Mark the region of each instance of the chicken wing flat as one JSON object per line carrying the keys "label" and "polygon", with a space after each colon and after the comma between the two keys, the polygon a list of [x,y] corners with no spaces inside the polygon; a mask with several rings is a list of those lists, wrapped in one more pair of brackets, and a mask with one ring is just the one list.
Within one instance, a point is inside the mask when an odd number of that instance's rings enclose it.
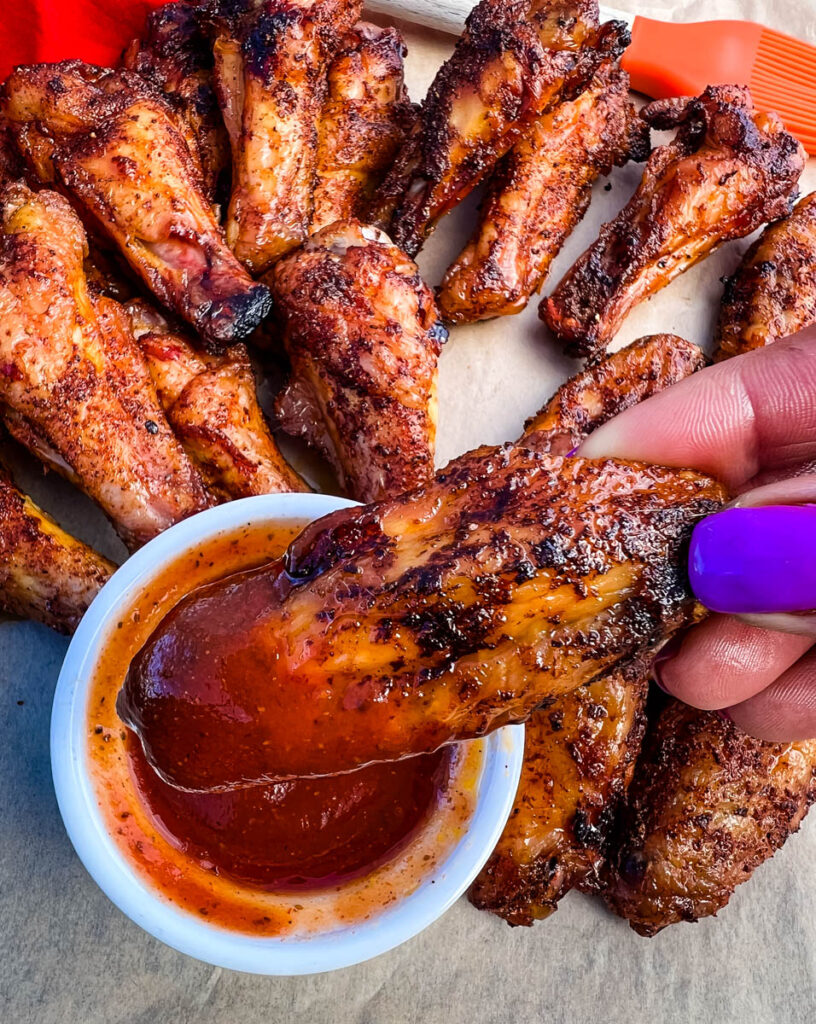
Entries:
{"label": "chicken wing flat", "polygon": [[544,321],[571,353],[595,358],[602,352],[634,305],[661,289],[724,242],[750,234],[763,223],[789,213],[806,157],[802,146],[785,131],[777,114],[756,112],[747,88],[715,85],[696,99],[657,101],[640,112],[654,128],[680,127],[674,141],[653,151],[635,195],[617,217],[602,228],[599,238],[579,259],[540,309]]}
{"label": "chicken wing flat", "polygon": [[545,454],[566,455],[579,444],[595,429],[621,412],[697,371],[705,364],[705,356],[700,348],[675,335],[661,334],[645,337],[614,353],[568,380],[536,415],[527,421],[521,443]]}
{"label": "chicken wing flat", "polygon": [[284,431],[304,438],[330,461],[347,493],[359,501],[376,500],[418,487],[433,476],[437,410],[437,363],[447,332],[440,323],[432,292],[421,280],[416,265],[380,231],[353,221],[340,221],[316,234],[302,248],[275,265],[270,281],[292,369],[290,381],[276,402],[276,413]]}
{"label": "chicken wing flat", "polygon": [[714,357],[718,361],[770,344],[816,323],[816,191],[800,201],[789,217],[769,226],[748,251],[736,272],[726,283],[716,335],[717,350]]}
{"label": "chicken wing flat", "polygon": [[65,199],[47,190],[34,194],[22,183],[13,183],[0,192],[0,317],[4,326],[0,339],[0,400],[29,433],[13,430],[16,437],[40,453],[40,446],[54,453],[55,464],[102,506],[130,547],[143,543],[175,522],[207,506],[203,484],[169,428],[142,357],[128,329],[121,306],[104,296],[91,299],[84,276],[85,237],[79,220]]}
{"label": "chicken wing flat", "polygon": [[5,108],[19,142],[42,181],[57,180],[118,246],[131,267],[166,306],[188,321],[213,345],[228,344],[250,333],[270,310],[268,289],[252,281],[228,248],[202,190],[200,175],[174,112],[141,77],[129,71],[102,69],[76,61],[17,68],[5,82]]}
{"label": "chicken wing flat", "polygon": [[649,132],[646,123],[639,118],[629,98],[629,77],[620,67],[609,63],[600,70],[586,91],[575,100],[563,103],[534,123],[530,135],[518,142],[497,168],[491,181],[475,234],[456,262],[448,269],[437,297],[444,319],[450,323],[464,323],[522,312],[532,294],[539,291],[557,254],[590,205],[594,180],[630,159],[645,160],[649,154]]}
{"label": "chicken wing flat", "polygon": [[629,794],[619,847],[609,864],[604,895],[610,907],[642,935],[651,936],[670,924],[713,915],[727,904],[736,886],[748,880],[756,867],[780,848],[791,833],[796,831],[816,795],[816,740],[786,745],[772,744],[753,739],[714,712],[701,712],[673,700],[650,728]]}
{"label": "chicken wing flat", "polygon": [[262,494],[308,490],[306,485],[284,459],[274,440],[258,403],[255,376],[245,347],[239,344],[228,349],[220,356],[200,355],[182,333],[171,330],[166,321],[143,303],[137,301],[127,305],[134,332],[146,361],[170,425],[213,496],[222,501]]}
{"label": "chicken wing flat", "polygon": [[407,97],[404,82],[405,43],[395,28],[384,29],[368,23],[360,23],[349,33],[328,71],[328,93],[322,112],[318,133],[317,174],[311,230],[315,232],[338,220],[364,217],[374,194],[415,122],[416,110]]}
{"label": "chicken wing flat", "polygon": [[188,125],[201,167],[205,195],[211,200],[215,197],[219,179],[229,164],[229,142],[218,104],[213,83],[213,62],[212,47],[201,23],[200,8],[197,4],[180,0],[160,7],[148,16],[145,37],[133,41],[124,53],[122,62],[125,67],[160,87],[165,97],[177,113]]}
{"label": "chicken wing flat", "polygon": [[583,88],[603,61],[618,56],[630,40],[622,23],[612,22],[599,29],[597,0],[484,0],[472,11],[452,57],[439,71],[423,104],[417,128],[408,139],[381,191],[376,214],[382,218],[393,207],[389,233],[404,250],[414,256],[436,222],[488,175],[499,160],[532,129],[535,120],[566,96]]}
{"label": "chicken wing flat", "polygon": [[643,674],[615,672],[557,699],[551,706],[534,712],[526,727],[524,764],[514,807],[497,847],[468,892],[472,905],[503,917],[510,925],[530,925],[556,911],[558,901],[570,890],[595,878],[604,862],[610,834],[622,796],[629,784],[645,727],[645,701],[648,683]]}
{"label": "chicken wing flat", "polygon": [[281,560],[195,592],[168,614],[131,665],[118,701],[119,715],[140,737],[150,762],[171,784],[190,789],[221,789],[265,779],[329,774],[425,751],[524,719],[539,705],[639,656],[704,614],[688,589],[683,559],[691,528],[700,517],[720,507],[725,496],[722,486],[693,472],[617,462],[551,458],[517,446],[482,449],[456,460],[425,486],[390,501],[341,510],[307,527]]}
{"label": "chicken wing flat", "polygon": [[61,632],[72,633],[95,596],[115,570],[115,565],[64,531],[15,486],[4,467],[0,463],[0,609],[10,614],[39,621]]}
{"label": "chicken wing flat", "polygon": [[362,0],[214,0],[209,14],[216,28],[215,53],[216,88],[232,146],[233,182],[226,226],[227,240],[240,261],[258,275],[306,238],[311,220],[317,145],[317,129],[325,96],[327,65],[360,14]]}

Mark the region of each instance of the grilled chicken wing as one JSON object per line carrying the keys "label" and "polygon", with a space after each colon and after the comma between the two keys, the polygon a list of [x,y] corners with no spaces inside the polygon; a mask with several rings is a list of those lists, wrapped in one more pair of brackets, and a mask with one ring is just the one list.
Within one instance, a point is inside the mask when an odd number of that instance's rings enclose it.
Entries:
{"label": "grilled chicken wing", "polygon": [[359,18],[362,0],[213,0],[210,15],[216,28],[215,54],[216,88],[232,146],[233,182],[226,227],[227,240],[240,261],[258,275],[306,238],[311,220],[317,143],[317,130],[326,89],[326,68],[345,34]]}
{"label": "grilled chicken wing", "polygon": [[404,59],[406,48],[400,33],[394,28],[383,29],[371,24],[360,23],[349,33],[328,71],[328,93],[319,124],[314,208],[310,231],[315,232],[336,221],[364,216],[376,190],[414,123],[417,112],[408,99],[404,84]]}
{"label": "grilled chicken wing", "polygon": [[170,425],[202,477],[210,493],[222,501],[262,494],[308,490],[305,484],[283,458],[272,436],[258,403],[255,378],[245,346],[235,345],[219,357],[200,355],[183,335],[172,330],[165,320],[141,301],[128,304],[134,334],[145,358]]}
{"label": "grilled chicken wing", "polygon": [[715,359],[720,360],[770,344],[816,323],[816,191],[800,201],[789,217],[770,226],[748,251],[736,272],[726,283],[716,338],[717,348]]}
{"label": "grilled chicken wing", "polygon": [[165,779],[185,789],[218,789],[276,777],[330,774],[433,749],[528,717],[533,708],[643,654],[704,613],[687,588],[683,555],[693,523],[722,503],[724,491],[716,482],[691,472],[627,463],[550,458],[517,446],[481,449],[455,461],[425,486],[391,501],[341,510],[306,528],[280,561],[193,593],[170,613],[132,663],[118,702],[120,716],[141,738],[149,760]]}
{"label": "grilled chicken wing", "polygon": [[35,194],[18,182],[7,186],[0,196],[1,235],[0,244],[0,362],[0,400],[11,413],[6,420],[14,436],[45,457],[101,505],[129,545],[139,545],[180,519],[207,506],[203,484],[168,427],[143,359],[130,334],[122,308],[108,297],[90,297],[83,271],[85,239],[80,222],[65,199],[49,190]]}
{"label": "grilled chicken wing", "polygon": [[61,632],[71,633],[94,598],[116,567],[88,546],[67,534],[52,519],[16,488],[0,463],[0,609],[11,614],[39,621]]}
{"label": "grilled chicken wing", "polygon": [[679,337],[666,334],[645,337],[606,357],[596,364],[568,380],[536,415],[527,421],[522,443],[546,454],[566,455],[599,426],[630,407],[697,371],[705,364],[705,357],[701,349]]}
{"label": "grilled chicken wing", "polygon": [[535,711],[526,727],[524,764],[514,807],[498,845],[468,893],[475,907],[493,912],[512,925],[530,925],[556,911],[558,902],[570,889],[590,883],[603,865],[615,817],[633,772],[645,725],[645,701],[648,684],[643,674],[634,670],[629,673],[615,672],[560,698],[547,708]]}
{"label": "grilled chicken wing", "polygon": [[462,200],[512,147],[531,130],[535,121],[564,96],[581,90],[600,64],[619,55],[630,40],[622,23],[612,22],[599,29],[597,0],[484,0],[472,11],[451,59],[440,69],[423,104],[417,128],[407,140],[382,189],[376,208],[379,219],[392,210],[389,233],[404,250],[414,256],[437,220]]}
{"label": "grilled chicken wing", "polygon": [[650,937],[669,924],[713,915],[727,904],[736,886],[749,879],[754,869],[780,848],[791,833],[796,831],[816,795],[816,740],[786,745],[772,744],[753,739],[714,712],[702,712],[672,700],[649,731],[630,791],[619,847],[609,865],[604,895],[613,911],[627,918],[636,932]]}
{"label": "grilled chicken wing", "polygon": [[192,324],[212,344],[228,344],[250,333],[269,311],[268,289],[252,281],[227,247],[202,190],[200,176],[173,111],[143,79],[129,71],[102,69],[76,61],[17,68],[5,82],[5,108],[20,144],[42,181],[58,180],[119,247],[130,265],[162,302]]}
{"label": "grilled chicken wing", "polygon": [[571,353],[597,358],[634,305],[654,293],[727,241],[748,235],[764,222],[788,214],[806,158],[802,146],[784,129],[777,115],[756,112],[747,89],[730,86],[708,87],[697,99],[660,101],[645,108],[641,115],[656,129],[681,125],[674,141],[653,151],[635,195],[620,214],[602,228],[599,238],[574,265],[549,299],[542,304],[542,318]]}
{"label": "grilled chicken wing", "polygon": [[145,38],[134,40],[123,55],[123,65],[159,87],[178,115],[186,121],[195,145],[202,172],[204,193],[210,200],[214,198],[219,179],[229,163],[229,142],[219,108],[213,84],[213,62],[212,47],[201,24],[200,9],[196,3],[181,0],[166,4],[148,15]]}
{"label": "grilled chicken wing", "polygon": [[499,165],[491,181],[475,234],[456,262],[448,269],[437,297],[445,321],[452,323],[464,323],[522,312],[533,292],[539,291],[553,262],[567,238],[589,208],[594,180],[630,159],[641,161],[649,156],[649,130],[629,99],[629,77],[621,68],[610,63],[602,68],[582,96],[560,105],[535,123],[529,136],[518,142]]}
{"label": "grilled chicken wing", "polygon": [[285,431],[303,437],[330,460],[344,489],[357,500],[368,501],[409,490],[427,481],[433,475],[437,403],[437,360],[447,333],[440,323],[432,293],[421,280],[417,267],[376,228],[365,227],[356,221],[342,221],[325,228],[273,269],[271,285],[292,369],[290,381],[275,405],[279,421]]}

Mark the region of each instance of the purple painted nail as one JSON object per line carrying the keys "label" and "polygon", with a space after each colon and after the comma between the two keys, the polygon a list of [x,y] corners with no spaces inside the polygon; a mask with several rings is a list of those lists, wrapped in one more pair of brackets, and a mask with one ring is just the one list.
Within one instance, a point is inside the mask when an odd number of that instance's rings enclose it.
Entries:
{"label": "purple painted nail", "polygon": [[712,611],[735,614],[810,611],[816,609],[816,506],[765,506],[749,508],[731,508],[710,516],[698,524],[693,532],[689,556],[689,571],[692,588],[699,600]]}
{"label": "purple painted nail", "polygon": [[580,446],[581,445],[578,445],[566,453],[566,458],[573,457],[577,452]]}

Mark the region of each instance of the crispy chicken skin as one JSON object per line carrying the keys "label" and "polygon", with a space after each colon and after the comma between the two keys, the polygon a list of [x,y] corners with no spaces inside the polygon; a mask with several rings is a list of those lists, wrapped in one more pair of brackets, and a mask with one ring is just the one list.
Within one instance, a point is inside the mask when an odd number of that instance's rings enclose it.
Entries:
{"label": "crispy chicken skin", "polygon": [[39,621],[61,632],[72,633],[89,605],[116,567],[85,544],[69,535],[15,486],[0,462],[0,609],[10,614]]}
{"label": "crispy chicken skin", "polygon": [[401,35],[395,28],[384,28],[360,22],[348,35],[328,71],[328,92],[318,129],[317,174],[311,230],[315,232],[338,220],[364,217],[376,190],[416,120],[416,109],[408,100],[404,82],[404,60],[406,49]]}
{"label": "crispy chicken skin", "polygon": [[5,109],[23,150],[42,181],[57,180],[118,246],[131,267],[166,306],[188,321],[213,345],[228,344],[249,334],[269,311],[268,289],[252,281],[228,248],[202,190],[200,174],[174,112],[140,76],[125,70],[102,69],[76,61],[17,68],[5,82]]}
{"label": "crispy chicken skin", "polygon": [[672,700],[649,731],[631,788],[618,848],[607,870],[605,897],[613,911],[627,918],[636,932],[649,937],[668,925],[712,915],[727,904],[736,886],[748,880],[755,868],[772,855],[799,826],[816,795],[816,740],[784,745],[765,743],[750,737],[714,712],[702,712]]}
{"label": "crispy chicken skin", "polygon": [[213,496],[222,501],[264,494],[307,490],[306,485],[283,458],[274,440],[258,403],[255,376],[245,347],[239,344],[228,349],[220,356],[200,355],[184,335],[171,329],[165,320],[143,302],[135,301],[128,305],[133,330],[146,361],[170,425]]}
{"label": "crispy chicken skin", "polygon": [[603,864],[615,816],[632,775],[645,726],[645,700],[648,684],[642,672],[615,672],[557,699],[551,706],[535,711],[526,726],[524,762],[514,807],[498,845],[468,893],[475,907],[493,912],[512,925],[530,925],[554,912],[560,899],[575,886],[589,887]]}
{"label": "crispy chicken skin", "polygon": [[167,424],[143,359],[130,333],[122,308],[110,298],[90,296],[83,271],[85,236],[78,218],[63,197],[45,190],[35,194],[20,183],[10,184],[0,194],[1,237],[0,243],[0,400],[12,415],[6,419],[14,436],[45,456],[100,504],[131,548],[145,542],[175,522],[207,506],[203,484]]}
{"label": "crispy chicken skin", "polygon": [[680,125],[674,141],[653,151],[635,195],[615,219],[602,227],[598,240],[582,255],[541,308],[542,318],[571,353],[597,359],[634,305],[653,294],[726,241],[748,235],[764,222],[788,214],[806,158],[803,147],[785,131],[777,114],[757,112],[747,89],[733,86],[713,86],[696,99],[657,101],[640,112],[650,125],[661,130]]}
{"label": "crispy chicken skin", "polygon": [[240,261],[254,274],[260,274],[306,238],[311,220],[317,145],[317,128],[325,95],[327,65],[360,15],[361,0],[212,0],[209,13],[216,30],[215,59],[216,88],[232,146],[233,183],[226,225],[227,240]]}
{"label": "crispy chicken skin", "polygon": [[586,91],[573,101],[564,102],[533,124],[531,134],[517,143],[495,170],[480,216],[480,222],[471,241],[445,275],[437,298],[446,323],[464,323],[522,312],[532,294],[539,291],[556,256],[589,207],[594,180],[630,159],[644,161],[649,155],[649,130],[629,99],[629,76],[618,66],[608,63],[599,71]]}
{"label": "crispy chicken skin", "polygon": [[169,614],[133,661],[118,701],[119,716],[139,735],[151,764],[172,784],[188,789],[220,789],[264,779],[337,773],[369,763],[427,751],[527,718],[535,707],[643,654],[704,614],[688,590],[684,560],[690,530],[699,517],[719,508],[726,494],[718,483],[692,472],[618,462],[552,458],[513,445],[478,450],[453,462],[425,486],[389,501],[341,510],[306,528],[280,561],[192,593]]}
{"label": "crispy chicken skin", "polygon": [[278,263],[269,278],[292,369],[289,383],[275,404],[281,428],[306,440],[329,459],[348,494],[359,501],[377,500],[409,490],[429,480],[433,473],[437,412],[437,364],[441,346],[448,335],[439,320],[432,292],[421,280],[417,267],[382,232],[353,220],[338,222],[314,235],[302,248]]}
{"label": "crispy chicken skin", "polygon": [[566,96],[581,90],[604,60],[618,57],[630,40],[622,23],[612,22],[599,29],[597,0],[483,0],[472,11],[452,57],[440,69],[423,104],[417,128],[407,140],[383,186],[373,215],[384,224],[390,212],[390,232],[396,243],[414,256],[436,222],[489,174],[499,159],[530,131],[535,120]]}
{"label": "crispy chicken skin", "polygon": [[700,348],[675,335],[660,334],[645,337],[606,357],[596,364],[570,378],[538,413],[527,421],[522,443],[546,454],[566,455],[599,426],[625,410],[692,374],[705,365],[705,356]]}
{"label": "crispy chicken skin", "polygon": [[122,62],[125,67],[160,87],[165,97],[180,117],[186,121],[195,144],[203,178],[204,193],[210,200],[214,198],[220,177],[229,164],[229,142],[213,85],[213,58],[211,45],[202,25],[198,5],[182,0],[159,7],[148,16],[144,39],[134,39],[123,55]]}
{"label": "crispy chicken skin", "polygon": [[717,349],[715,355],[717,361],[767,345],[796,333],[816,323],[816,191],[800,201],[789,217],[769,226],[748,251],[734,275],[726,281],[716,338]]}

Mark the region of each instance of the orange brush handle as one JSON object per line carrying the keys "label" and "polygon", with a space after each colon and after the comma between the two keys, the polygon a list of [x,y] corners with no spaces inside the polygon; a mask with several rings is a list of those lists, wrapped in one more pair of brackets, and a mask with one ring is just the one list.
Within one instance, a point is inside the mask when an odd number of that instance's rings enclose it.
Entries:
{"label": "orange brush handle", "polygon": [[631,78],[633,88],[654,98],[699,94],[708,84],[748,84],[762,29],[761,25],[743,21],[720,21],[684,24],[671,23],[636,17],[632,29],[632,42],[621,61]]}

